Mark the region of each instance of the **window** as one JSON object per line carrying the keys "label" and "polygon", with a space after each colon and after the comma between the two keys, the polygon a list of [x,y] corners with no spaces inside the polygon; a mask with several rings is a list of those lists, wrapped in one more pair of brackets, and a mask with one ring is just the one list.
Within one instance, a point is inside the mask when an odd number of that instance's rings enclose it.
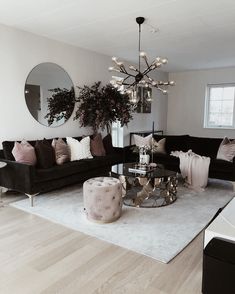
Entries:
{"label": "window", "polygon": [[220,85],[208,85],[207,89],[206,98],[205,112],[204,127],[213,128],[235,128],[234,107],[235,84],[222,84]]}
{"label": "window", "polygon": [[119,121],[112,123],[112,134],[113,146],[118,147],[123,147],[123,127],[122,129],[121,125]]}

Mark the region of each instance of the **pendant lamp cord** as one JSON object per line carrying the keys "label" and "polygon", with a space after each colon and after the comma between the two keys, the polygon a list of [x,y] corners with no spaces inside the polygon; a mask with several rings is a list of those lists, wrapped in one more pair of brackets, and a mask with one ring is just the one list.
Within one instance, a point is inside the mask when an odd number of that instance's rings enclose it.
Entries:
{"label": "pendant lamp cord", "polygon": [[140,49],[141,35],[141,24],[139,24],[139,49],[138,47],[139,51],[139,73],[140,71]]}

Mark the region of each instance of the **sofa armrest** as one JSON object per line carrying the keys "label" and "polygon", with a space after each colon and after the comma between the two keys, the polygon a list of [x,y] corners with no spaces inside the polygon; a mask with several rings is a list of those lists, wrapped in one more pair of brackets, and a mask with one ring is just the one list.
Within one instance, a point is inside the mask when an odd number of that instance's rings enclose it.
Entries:
{"label": "sofa armrest", "polygon": [[[133,148],[136,146],[134,145],[128,145],[130,146],[125,146],[124,149],[124,158],[125,162],[129,162],[129,158],[130,160],[133,156]],[[137,152],[136,155],[137,157]]]}
{"label": "sofa armrest", "polygon": [[32,194],[32,190],[33,180],[35,172],[35,168],[34,166],[21,163],[0,158],[0,161],[8,163],[5,167],[0,169],[0,186],[10,189],[12,189],[23,193]]}
{"label": "sofa armrest", "polygon": [[113,147],[115,153],[122,154],[124,152],[124,148],[122,147]]}

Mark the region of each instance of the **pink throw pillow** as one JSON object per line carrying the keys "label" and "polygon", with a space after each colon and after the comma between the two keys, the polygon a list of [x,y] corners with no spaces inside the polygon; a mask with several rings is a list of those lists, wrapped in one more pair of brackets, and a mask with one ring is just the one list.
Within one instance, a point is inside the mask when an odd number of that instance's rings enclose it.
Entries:
{"label": "pink throw pillow", "polygon": [[14,146],[12,150],[12,153],[14,157],[17,162],[24,163],[30,165],[36,165],[37,161],[35,150],[33,146],[26,141],[24,139],[21,143],[15,142]]}
{"label": "pink throw pillow", "polygon": [[91,154],[94,156],[105,156],[106,154],[103,143],[101,134],[99,132],[98,134],[94,136],[94,138],[90,140],[90,144]]}
{"label": "pink throw pillow", "polygon": [[56,163],[57,165],[61,165],[66,162],[70,161],[70,153],[69,146],[64,142],[62,138],[57,139],[59,140],[53,139],[52,144],[53,149],[54,147],[55,153]]}

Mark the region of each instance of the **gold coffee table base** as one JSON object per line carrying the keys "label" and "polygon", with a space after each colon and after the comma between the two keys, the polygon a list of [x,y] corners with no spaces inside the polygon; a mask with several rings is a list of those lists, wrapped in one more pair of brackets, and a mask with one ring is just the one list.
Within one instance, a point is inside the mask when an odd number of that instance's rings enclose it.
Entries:
{"label": "gold coffee table base", "polygon": [[123,192],[124,196],[123,201],[124,204],[129,206],[136,207],[150,208],[159,207],[165,206],[173,203],[177,198],[177,183],[178,185],[177,175],[173,176],[164,177],[156,178],[150,178],[141,176],[131,177],[120,175],[119,178],[122,184],[123,188]]}

